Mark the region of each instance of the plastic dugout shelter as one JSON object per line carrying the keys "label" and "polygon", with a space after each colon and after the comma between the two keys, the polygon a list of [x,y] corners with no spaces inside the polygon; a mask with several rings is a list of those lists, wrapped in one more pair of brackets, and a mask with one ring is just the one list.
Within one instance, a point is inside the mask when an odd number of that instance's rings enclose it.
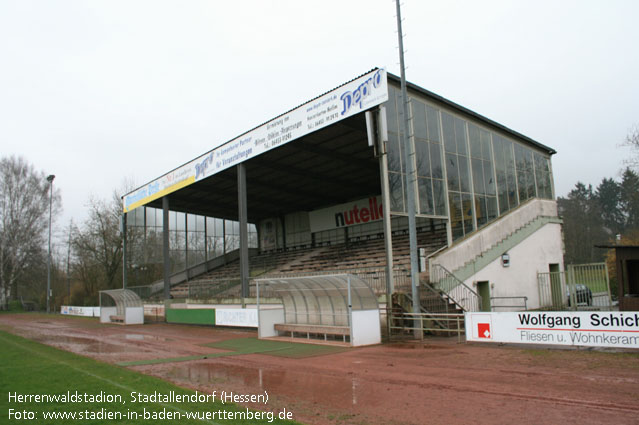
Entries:
{"label": "plastic dugout shelter", "polygon": [[100,323],[109,323],[116,322],[126,324],[144,324],[144,309],[142,301],[136,293],[127,289],[116,289],[114,290],[105,290],[99,292],[100,306]]}
{"label": "plastic dugout shelter", "polygon": [[[281,329],[285,328],[292,335],[296,332],[310,338],[310,334],[324,334],[324,340],[327,334],[350,336],[350,346],[357,346],[381,343],[380,314],[377,298],[366,282],[355,276],[347,274],[264,279],[256,280],[258,304],[258,334],[260,338],[280,336]],[[268,293],[269,297],[280,298],[282,302],[281,307],[260,305],[260,292]]]}

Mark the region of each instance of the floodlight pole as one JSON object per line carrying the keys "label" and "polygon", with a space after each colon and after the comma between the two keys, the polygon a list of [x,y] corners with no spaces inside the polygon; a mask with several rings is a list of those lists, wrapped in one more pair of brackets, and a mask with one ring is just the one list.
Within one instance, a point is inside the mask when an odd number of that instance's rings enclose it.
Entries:
{"label": "floodlight pole", "polygon": [[[417,242],[416,227],[416,214],[415,185],[416,181],[415,162],[415,153],[414,144],[411,142],[412,136],[410,132],[410,113],[408,101],[405,72],[403,39],[401,19],[400,1],[396,0],[396,10],[400,63],[402,104],[401,108],[403,115],[403,128],[404,162],[406,169],[406,180],[407,202],[406,208],[408,215],[409,239],[411,274],[412,301],[413,313],[420,314],[419,285],[419,276]],[[414,333],[415,337],[421,339],[423,334],[415,325]],[[415,318],[415,323],[422,323]]]}
{"label": "floodlight pole", "polygon": [[50,194],[49,217],[49,225],[48,246],[47,269],[47,284],[46,309],[47,313],[50,313],[50,303],[51,281],[51,242],[52,228],[51,230],[52,222],[52,193],[53,181],[56,175],[50,175],[46,178],[50,186]]}

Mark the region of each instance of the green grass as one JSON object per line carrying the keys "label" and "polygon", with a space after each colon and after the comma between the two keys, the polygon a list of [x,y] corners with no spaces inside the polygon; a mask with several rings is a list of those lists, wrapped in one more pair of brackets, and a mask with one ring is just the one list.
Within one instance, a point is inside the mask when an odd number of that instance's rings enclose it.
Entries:
{"label": "green grass", "polygon": [[260,340],[256,338],[240,338],[202,345],[206,347],[228,350],[227,352],[220,352],[201,355],[154,359],[122,362],[118,363],[119,366],[135,366],[179,362],[222,357],[253,354],[263,354],[281,357],[292,358],[303,358],[337,353],[348,350],[350,348],[335,346],[328,346],[311,344],[264,340]]}
{"label": "green grass", "polygon": [[[243,407],[217,402],[132,402],[131,392],[150,394],[157,392],[164,394],[170,393],[191,395],[196,393],[156,378],[80,356],[0,331],[0,408],[0,423],[7,424],[29,423],[34,424],[148,424],[158,423],[169,424],[260,424],[269,423],[268,418],[262,420],[248,419],[226,419],[198,420],[194,419],[164,420],[142,419],[143,409],[149,412],[163,412],[185,414],[189,412],[212,413],[221,410],[228,412],[247,412]],[[68,392],[81,394],[120,396],[123,402],[93,402],[83,401],[74,403],[29,401],[18,402],[9,398],[10,394],[27,395],[34,394],[62,395]],[[122,419],[102,419],[97,417],[90,419],[44,419],[44,414],[54,412],[75,412],[90,416],[102,411],[122,414]],[[9,410],[34,412],[36,419],[28,421],[9,419]],[[126,419],[128,411],[140,414],[138,419]],[[279,421],[276,414],[274,423],[295,423],[290,421]],[[207,391],[217,390],[218,395],[225,388],[211,388]],[[269,411],[270,407],[267,403],[262,410]]]}
{"label": "green grass", "polygon": [[252,353],[262,353],[275,356],[291,358],[303,358],[315,356],[332,354],[350,350],[346,347],[300,343],[266,340],[260,340],[256,338],[240,338],[204,345],[208,347],[230,350],[234,352],[247,354]]}

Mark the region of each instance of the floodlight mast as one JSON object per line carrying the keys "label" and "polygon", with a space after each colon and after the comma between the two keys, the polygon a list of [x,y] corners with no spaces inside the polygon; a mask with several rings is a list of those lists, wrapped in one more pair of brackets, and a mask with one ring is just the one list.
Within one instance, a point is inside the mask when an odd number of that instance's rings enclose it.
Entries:
{"label": "floodlight mast", "polygon": [[[396,0],[396,12],[400,63],[401,91],[402,101],[401,110],[403,114],[403,125],[404,135],[402,139],[404,147],[404,161],[406,168],[405,180],[406,178],[407,203],[406,208],[408,216],[409,238],[411,273],[412,305],[414,314],[420,314],[419,285],[419,277],[417,243],[416,226],[416,211],[415,188],[416,179],[415,164],[415,153],[414,144],[411,143],[412,135],[410,132],[410,110],[408,102],[405,71],[402,23],[400,5],[400,1]],[[414,334],[416,338],[423,338],[423,332],[414,325]],[[421,323],[415,315],[415,324]]]}
{"label": "floodlight mast", "polygon": [[50,313],[50,306],[51,284],[51,238],[52,230],[51,232],[52,218],[52,193],[53,181],[56,176],[52,174],[47,176],[47,180],[50,186],[50,194],[49,217],[48,253],[47,262],[47,280],[46,309],[47,313]]}

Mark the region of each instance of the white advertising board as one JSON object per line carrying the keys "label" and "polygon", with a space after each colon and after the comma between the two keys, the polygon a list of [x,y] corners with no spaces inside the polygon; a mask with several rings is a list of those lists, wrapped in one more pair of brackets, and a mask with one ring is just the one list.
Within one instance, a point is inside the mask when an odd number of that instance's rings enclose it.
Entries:
{"label": "white advertising board", "polygon": [[319,210],[313,211],[309,213],[310,229],[312,233],[327,230],[328,230],[382,220],[383,216],[383,211],[381,197],[377,196],[359,200],[352,202],[329,207]]}
{"label": "white advertising board", "polygon": [[100,317],[100,307],[73,306],[61,306],[61,314],[66,315],[70,315],[92,317]]}
{"label": "white advertising board", "polygon": [[206,178],[256,156],[363,111],[371,108],[388,100],[387,76],[384,69],[376,69],[311,101],[304,104],[214,149],[186,164],[131,192],[123,197],[123,211],[127,212],[202,179]]}
{"label": "white advertising board", "polygon": [[223,308],[215,309],[215,324],[221,326],[255,327],[256,329],[258,326],[258,322],[257,309],[243,309]]}
{"label": "white advertising board", "polygon": [[509,343],[580,346],[626,348],[639,348],[639,312],[621,312],[598,311],[594,312],[509,312],[487,313],[465,313],[466,341]]}

